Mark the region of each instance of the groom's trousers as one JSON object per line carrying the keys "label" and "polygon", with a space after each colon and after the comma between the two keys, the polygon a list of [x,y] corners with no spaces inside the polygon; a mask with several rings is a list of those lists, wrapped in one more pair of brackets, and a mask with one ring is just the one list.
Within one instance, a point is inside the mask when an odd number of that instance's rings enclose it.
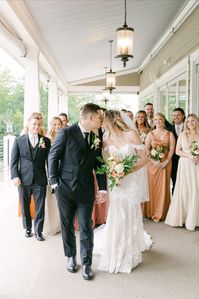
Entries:
{"label": "groom's trousers", "polygon": [[77,211],[78,215],[78,220],[80,232],[80,253],[81,261],[84,266],[86,264],[91,265],[92,263],[93,241],[92,216],[92,213],[94,201],[92,200],[86,203],[81,203],[77,201],[74,194],[74,199],[71,195],[70,197],[62,196],[64,195],[56,190],[56,194],[58,202],[58,206],[60,214],[62,234],[63,243],[65,255],[66,257],[76,256],[76,239],[74,229],[74,221],[76,213]]}

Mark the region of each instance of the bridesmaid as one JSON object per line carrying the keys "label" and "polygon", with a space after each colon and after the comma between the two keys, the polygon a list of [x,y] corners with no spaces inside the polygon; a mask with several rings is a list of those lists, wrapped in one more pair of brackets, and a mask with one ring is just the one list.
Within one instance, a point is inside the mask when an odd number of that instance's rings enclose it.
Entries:
{"label": "bridesmaid", "polygon": [[135,120],[135,124],[137,128],[138,132],[138,133],[140,136],[142,143],[145,143],[145,140],[147,135],[151,129],[151,128],[148,123],[147,119],[147,115],[145,111],[144,110],[140,110],[136,113]]}
{"label": "bridesmaid", "polygon": [[172,132],[165,129],[165,116],[161,113],[156,113],[154,119],[154,123],[156,127],[153,131],[149,132],[146,138],[145,145],[147,153],[150,158],[147,167],[148,172],[149,190],[149,202],[145,203],[144,212],[144,216],[151,218],[154,222],[158,222],[161,220],[165,220],[167,212],[169,207],[170,201],[170,184],[171,170],[172,164],[171,159],[173,155],[175,146],[175,139]]}
{"label": "bridesmaid", "polygon": [[[44,229],[45,233],[47,233],[51,235],[54,235],[61,231],[60,220],[56,197],[54,193],[52,193],[52,190],[50,186],[47,186],[47,194],[45,210],[45,216]],[[58,132],[62,127],[62,123],[60,118],[58,117],[53,117],[53,118],[50,123],[50,127],[47,136],[51,141],[51,145],[52,145],[55,139]]]}
{"label": "bridesmaid", "polygon": [[184,126],[184,130],[179,136],[177,143],[176,150],[176,154],[180,156],[178,167],[176,183],[174,191],[173,197],[167,216],[165,223],[172,226],[182,226],[185,224],[186,230],[194,230],[196,226],[199,226],[199,118],[194,114],[189,114],[186,119]]}

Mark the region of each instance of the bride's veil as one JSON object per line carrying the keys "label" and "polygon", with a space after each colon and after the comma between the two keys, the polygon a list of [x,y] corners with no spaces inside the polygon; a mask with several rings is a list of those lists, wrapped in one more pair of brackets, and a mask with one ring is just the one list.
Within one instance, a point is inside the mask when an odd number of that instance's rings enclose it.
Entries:
{"label": "bride's veil", "polygon": [[137,128],[134,122],[124,111],[120,111],[120,114],[123,121],[127,126],[127,127],[136,131],[137,132],[138,132]]}

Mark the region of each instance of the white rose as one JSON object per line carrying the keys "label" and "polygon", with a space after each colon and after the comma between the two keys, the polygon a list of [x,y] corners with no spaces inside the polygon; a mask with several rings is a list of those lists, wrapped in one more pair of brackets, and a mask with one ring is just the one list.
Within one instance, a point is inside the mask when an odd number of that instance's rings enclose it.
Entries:
{"label": "white rose", "polygon": [[115,171],[118,173],[120,173],[124,171],[124,165],[121,163],[117,164],[115,167]]}
{"label": "white rose", "polygon": [[159,156],[160,159],[163,159],[165,155],[163,154],[165,153],[160,153]]}
{"label": "white rose", "polygon": [[155,149],[152,149],[151,151],[151,155],[154,156],[156,156],[157,152]]}

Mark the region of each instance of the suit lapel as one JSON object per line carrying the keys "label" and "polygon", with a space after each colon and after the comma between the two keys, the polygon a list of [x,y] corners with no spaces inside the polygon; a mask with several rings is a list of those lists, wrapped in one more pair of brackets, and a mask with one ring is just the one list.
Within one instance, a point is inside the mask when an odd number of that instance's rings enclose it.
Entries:
{"label": "suit lapel", "polygon": [[31,160],[33,160],[32,153],[30,147],[29,137],[27,133],[25,136],[24,134],[25,140],[25,145],[27,154]]}
{"label": "suit lapel", "polygon": [[39,149],[40,139],[42,137],[39,133],[38,135],[38,142],[36,146],[36,147],[35,151],[36,150],[35,154],[33,158],[34,161],[38,153]]}
{"label": "suit lapel", "polygon": [[79,124],[75,124],[74,126],[74,130],[72,132],[75,138],[82,148],[86,149],[87,148],[86,145],[84,138],[80,129],[78,125]]}

